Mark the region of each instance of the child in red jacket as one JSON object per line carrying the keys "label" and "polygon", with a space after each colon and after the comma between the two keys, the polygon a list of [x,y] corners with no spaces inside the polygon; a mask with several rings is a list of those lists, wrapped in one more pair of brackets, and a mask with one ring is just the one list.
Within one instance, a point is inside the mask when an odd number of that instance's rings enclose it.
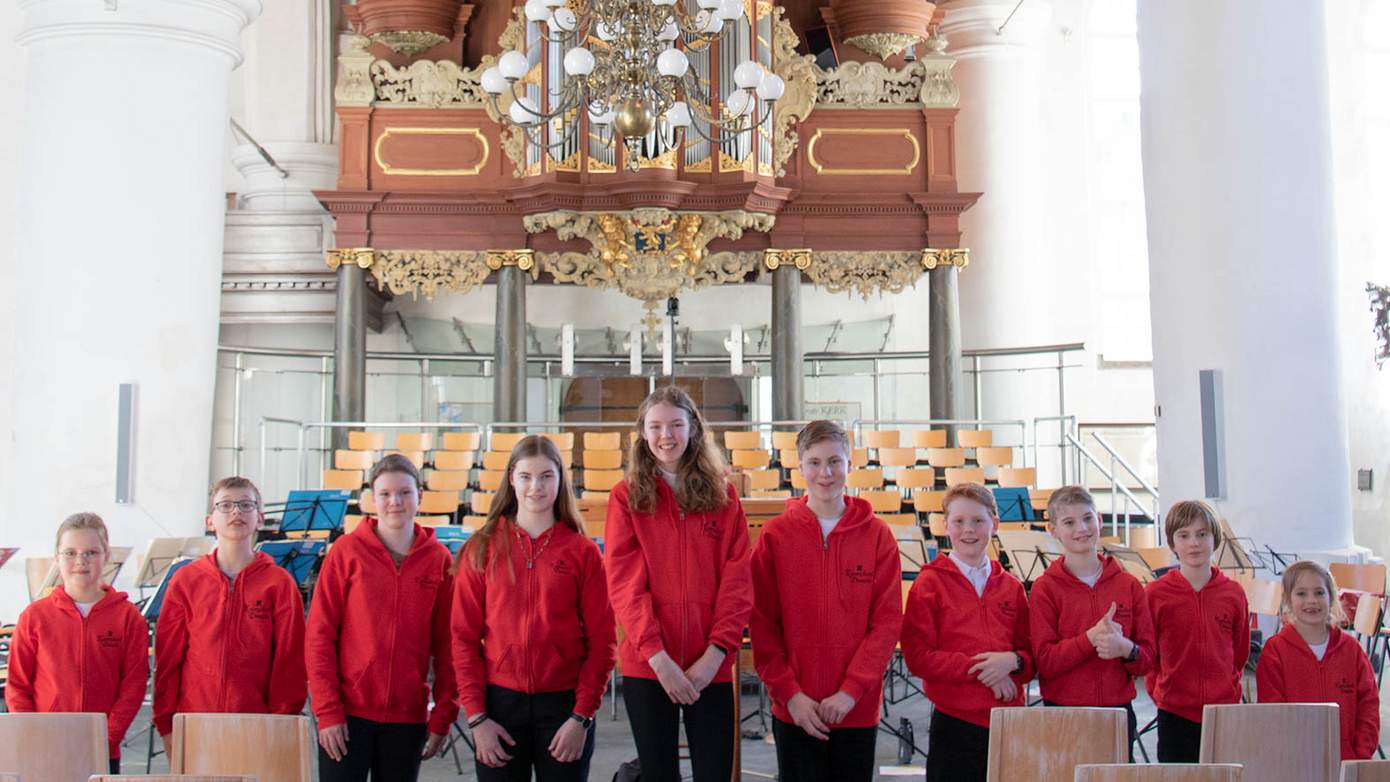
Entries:
{"label": "child in red jacket", "polygon": [[1160,763],[1196,763],[1199,759],[1203,705],[1240,702],[1242,672],[1249,653],[1250,632],[1247,601],[1243,588],[1212,565],[1213,552],[1220,543],[1221,531],[1214,511],[1202,501],[1180,501],[1166,512],[1164,533],[1181,566],[1145,586],[1145,593],[1154,627],[1157,654],[1154,669],[1145,682],[1157,708],[1157,758]]}
{"label": "child in red jacket", "polygon": [[779,777],[784,782],[867,782],[873,778],[876,735],[882,699],[882,681],[901,628],[901,568],[896,540],[886,524],[873,513],[868,501],[844,495],[851,445],[843,428],[829,421],[813,421],[797,435],[797,449],[808,494],[787,503],[787,511],[767,523],[753,553],[754,608],[750,624],[756,669],[771,693]]}
{"label": "child in red jacket", "polygon": [[609,499],[605,537],[605,558],[614,613],[627,634],[619,649],[625,701],[645,782],[679,782],[678,724],[683,714],[695,782],[727,782],[733,772],[733,744],[738,733],[733,711],[732,668],[752,606],[749,539],[746,520],[735,489],[727,482],[720,452],[706,437],[706,425],[690,397],[676,386],[657,389],[640,405],[626,478],[614,487]]}
{"label": "child in red jacket", "polygon": [[[379,513],[336,541],[322,564],[312,601],[306,632],[306,661],[311,704],[319,729],[321,782],[379,782],[416,780],[421,760],[438,753],[458,713],[449,631],[452,590],[450,552],[434,538],[433,531],[414,523],[420,495],[419,470],[404,456],[392,453],[374,465],[368,477]],[[429,708],[431,659],[433,672],[433,709]]]}
{"label": "child in red jacket", "polygon": [[1029,609],[1023,585],[986,554],[999,520],[994,494],[980,484],[966,483],[950,487],[942,501],[952,553],[938,557],[920,571],[907,600],[901,644],[905,662],[912,674],[922,679],[926,695],[935,704],[929,730],[927,782],[984,782],[987,770],[990,709],[1024,705],[1026,686],[1035,673],[1029,638]]}
{"label": "child in red jacket", "polygon": [[540,782],[585,782],[594,746],[594,721],[615,659],[615,627],[599,548],[582,533],[581,521],[560,453],[549,439],[531,434],[514,446],[485,524],[465,545],[456,561],[453,613],[453,656],[462,707],[474,738],[477,778],[485,782],[535,778]]}
{"label": "child in red jacket", "polygon": [[269,556],[254,550],[257,531],[263,522],[260,492],[249,479],[229,476],[214,484],[210,493],[211,511],[205,518],[205,526],[218,537],[216,550],[177,572],[167,587],[156,628],[153,721],[168,751],[174,714],[191,712],[300,714],[307,695],[304,662],[304,608],[295,580]]}
{"label": "child in red jacket", "polygon": [[1142,584],[1112,557],[1099,555],[1100,523],[1091,494],[1081,486],[1064,486],[1054,491],[1048,502],[1048,530],[1058,541],[1065,555],[1053,562],[1034,583],[1029,598],[1031,640],[1044,704],[1055,706],[1120,707],[1127,711],[1131,746],[1136,734],[1136,719],[1131,703],[1136,694],[1134,679],[1148,672],[1154,659],[1153,631]]}
{"label": "child in red jacket", "polygon": [[1366,653],[1356,641],[1332,624],[1337,591],[1330,573],[1318,563],[1299,560],[1283,572],[1283,612],[1290,621],[1264,645],[1256,671],[1258,701],[1262,703],[1293,702],[1337,702],[1339,709],[1341,759],[1346,760],[1370,759],[1378,746],[1380,727],[1378,687]]}
{"label": "child in red jacket", "polygon": [[64,520],[58,530],[55,560],[63,583],[21,612],[14,632],[8,659],[9,672],[5,691],[6,705],[11,712],[101,712],[106,713],[111,774],[120,772],[120,742],[143,702],[149,674],[149,641],[147,624],[125,594],[102,584],[102,575],[109,553],[108,533],[103,520],[94,513],[76,513]]}

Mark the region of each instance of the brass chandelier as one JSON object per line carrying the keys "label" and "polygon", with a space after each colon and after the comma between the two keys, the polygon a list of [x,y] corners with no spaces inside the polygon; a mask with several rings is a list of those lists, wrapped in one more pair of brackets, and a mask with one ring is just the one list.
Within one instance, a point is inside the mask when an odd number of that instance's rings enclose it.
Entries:
{"label": "brass chandelier", "polygon": [[[527,94],[523,83],[532,67],[526,53],[508,50],[481,77],[482,87],[490,96],[494,108],[505,121],[524,130],[532,145],[556,148],[567,144],[580,126],[577,114],[584,109],[591,128],[615,130],[608,143],[623,135],[628,153],[627,167],[636,172],[641,166],[640,140],[655,132],[671,147],[691,128],[712,144],[722,144],[763,124],[786,89],[784,81],[752,57],[756,44],[750,44],[750,56],[733,69],[734,88],[724,95],[713,94],[693,71],[684,51],[730,37],[722,34],[745,16],[744,0],[695,0],[696,9],[687,10],[682,0],[527,0],[523,11],[528,21],[541,25],[541,43],[560,45],[564,51],[562,84],[545,86],[545,107]],[[567,120],[563,139],[545,144],[540,127],[558,117]],[[509,92],[512,103],[504,113],[497,100]]]}

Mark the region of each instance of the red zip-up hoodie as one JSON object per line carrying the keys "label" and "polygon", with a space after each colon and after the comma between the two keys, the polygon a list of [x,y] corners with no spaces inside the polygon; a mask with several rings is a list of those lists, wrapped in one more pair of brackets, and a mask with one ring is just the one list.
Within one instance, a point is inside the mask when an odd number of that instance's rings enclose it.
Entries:
{"label": "red zip-up hoodie", "polygon": [[176,573],[168,586],[156,627],[153,720],[161,736],[171,733],[174,714],[195,712],[300,714],[307,695],[304,662],[304,613],[302,599],[294,579],[269,556],[261,552],[231,580],[218,568],[215,550]]}
{"label": "red zip-up hoodie", "polygon": [[626,481],[617,482],[610,495],[605,530],[605,556],[610,594],[616,619],[627,633],[618,651],[623,676],[656,679],[647,659],[664,649],[683,670],[691,666],[713,643],[728,652],[712,682],[731,682],[734,660],[752,609],[751,555],[746,518],[733,485],[727,485],[727,502],[722,509],[710,512],[687,512],[679,507],[674,493],[661,477],[655,478],[658,501],[653,513],[635,513],[630,507]]}
{"label": "red zip-up hoodie", "polygon": [[[453,657],[461,704],[469,716],[485,711],[485,686],[490,684],[530,694],[576,690],[575,713],[588,717],[598,710],[615,658],[615,625],[601,556],[595,543],[560,522],[533,541],[510,520],[502,519],[495,534],[510,536],[511,568],[490,553],[486,574],[475,569],[469,560],[471,549],[465,548],[456,568],[453,613]],[[535,560],[530,568],[526,564],[528,556]]]}
{"label": "red zip-up hoodie", "polygon": [[1153,671],[1145,682],[1157,707],[1191,721],[1201,723],[1203,705],[1239,703],[1241,695],[1241,675],[1249,654],[1250,636],[1247,599],[1242,587],[1213,566],[1211,580],[1199,591],[1195,590],[1177,568],[1145,586],[1145,592],[1155,632],[1157,654]]}
{"label": "red zip-up hoodie", "polygon": [[1287,625],[1264,645],[1256,670],[1257,696],[1260,703],[1297,702],[1319,703],[1336,702],[1339,707],[1341,759],[1345,760],[1370,759],[1379,743],[1380,724],[1378,687],[1366,653],[1354,639],[1336,627],[1330,627],[1327,646],[1322,661],[1318,660],[1307,643],[1292,625]]}
{"label": "red zip-up hoodie", "polygon": [[[1147,674],[1154,662],[1154,633],[1142,584],[1112,557],[1103,556],[1100,576],[1093,588],[1074,576],[1066,567],[1063,559],[1056,559],[1034,583],[1029,598],[1031,640],[1043,700],[1061,705],[1102,707],[1123,706],[1135,698],[1134,678]],[[1106,614],[1112,602],[1117,607],[1113,618],[1122,628],[1123,635],[1136,644],[1140,653],[1133,664],[1120,659],[1101,660],[1086,633]]]}
{"label": "red zip-up hoodie", "polygon": [[845,497],[845,512],[828,536],[823,537],[817,517],[803,497],[788,502],[786,511],[766,524],[753,553],[754,608],[750,621],[755,667],[772,695],[774,716],[786,723],[794,722],[785,705],[799,692],[819,702],[841,690],[856,700],[854,706],[836,728],[876,727],[882,698],[882,680],[902,627],[901,568],[896,540],[886,524],[874,515],[868,502],[856,497]]}
{"label": "red zip-up hoodie", "polygon": [[[987,728],[992,707],[1024,706],[1026,685],[1034,676],[1035,668],[1029,641],[1029,607],[1023,585],[994,560],[982,595],[977,596],[974,588],[950,557],[943,554],[921,570],[908,595],[900,647],[910,672],[921,679],[928,699],[945,714]],[[1001,701],[970,672],[976,653],[1011,651],[1022,657],[1023,667],[1011,675],[1019,692],[1012,701]]]}
{"label": "red zip-up hoodie", "polygon": [[[378,519],[369,516],[353,532],[338,539],[324,560],[312,600],[306,632],[306,662],[312,707],[320,729],[344,723],[346,715],[379,722],[427,724],[430,734],[448,735],[458,712],[449,630],[452,590],[450,553],[434,536],[433,530],[415,524],[413,544],[399,568],[376,533]],[[433,709],[429,710],[430,692],[428,681],[432,656],[434,661]]]}
{"label": "red zip-up hoodie", "polygon": [[20,615],[11,642],[5,698],[10,712],[99,712],[106,713],[110,758],[120,758],[120,743],[142,704],[149,676],[149,646],[148,625],[125,593],[103,585],[104,596],[91,608],[88,616],[84,618],[61,584],[46,597],[31,604]]}

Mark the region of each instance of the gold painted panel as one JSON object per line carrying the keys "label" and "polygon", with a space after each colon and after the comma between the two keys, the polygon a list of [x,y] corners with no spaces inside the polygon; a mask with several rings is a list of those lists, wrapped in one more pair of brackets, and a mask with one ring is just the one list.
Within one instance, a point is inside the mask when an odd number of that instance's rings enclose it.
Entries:
{"label": "gold painted panel", "polygon": [[[911,175],[921,161],[921,146],[915,134],[909,128],[818,128],[808,143],[806,151],[807,163],[820,175],[893,176]],[[831,136],[883,136],[906,139],[910,143],[912,151],[911,159],[906,165],[896,168],[841,168],[831,167],[816,157],[816,148],[820,141]]]}
{"label": "gold painted panel", "polygon": [[[384,174],[400,176],[477,176],[490,160],[491,146],[489,141],[479,128],[473,127],[456,128],[444,127],[392,127],[384,129],[378,137],[373,147],[373,155],[375,162]],[[482,150],[477,163],[469,167],[441,168],[398,167],[390,164],[383,158],[383,147],[388,139],[402,136],[465,136],[474,138]]]}

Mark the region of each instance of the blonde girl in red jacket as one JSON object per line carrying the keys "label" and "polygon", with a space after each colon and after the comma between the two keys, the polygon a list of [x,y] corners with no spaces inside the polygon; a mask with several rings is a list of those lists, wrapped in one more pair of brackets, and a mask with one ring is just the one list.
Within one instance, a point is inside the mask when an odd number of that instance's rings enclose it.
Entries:
{"label": "blonde girl in red jacket", "polygon": [[596,544],[583,535],[579,512],[558,450],[550,440],[533,434],[522,439],[512,450],[502,483],[483,526],[460,551],[456,564],[453,615],[453,656],[461,704],[474,738],[477,778],[482,782],[536,779],[540,782],[585,782],[594,745],[593,723],[614,663],[615,631],[601,555]]}
{"label": "blonde girl in red jacket", "polygon": [[798,434],[797,447],[807,495],[788,502],[786,512],[769,521],[760,536],[752,560],[755,599],[751,625],[755,665],[772,696],[779,778],[783,782],[867,782],[873,778],[876,737],[882,698],[882,680],[901,630],[901,566],[896,540],[887,525],[874,514],[867,500],[844,495],[851,446],[845,431],[832,421],[813,421]]}
{"label": "blonde girl in red jacket", "polygon": [[1256,672],[1258,702],[1264,703],[1285,702],[1337,703],[1339,707],[1341,759],[1346,760],[1370,759],[1379,744],[1380,725],[1378,688],[1368,657],[1358,642],[1335,625],[1339,612],[1336,584],[1325,567],[1310,561],[1299,561],[1289,566],[1282,575],[1283,594],[1282,609],[1288,623],[1263,646]]}
{"label": "blonde girl in red jacket", "polygon": [[715,445],[706,439],[706,425],[691,398],[680,389],[671,385],[655,391],[640,405],[626,479],[617,484],[610,495],[605,533],[605,553],[610,595],[617,620],[627,633],[619,649],[620,670],[624,678],[624,701],[632,727],[644,782],[679,782],[678,723],[683,717],[695,782],[727,782],[733,772],[733,744],[737,731],[733,711],[732,668],[752,606],[747,523],[735,489],[726,481],[723,460]]}
{"label": "blonde girl in red jacket", "polygon": [[[452,598],[451,555],[430,530],[414,522],[421,490],[418,469],[404,456],[393,453],[374,465],[368,477],[379,514],[364,520],[353,532],[337,539],[325,559],[313,594],[306,632],[306,660],[311,703],[320,736],[320,782],[412,782],[417,779],[421,759],[438,753],[458,713],[449,628]],[[433,708],[428,677],[433,669]]]}
{"label": "blonde girl in red jacket", "polygon": [[28,606],[19,616],[10,648],[5,699],[10,712],[99,712],[106,713],[111,774],[120,773],[120,742],[143,702],[149,675],[149,643],[147,623],[125,594],[103,584],[102,575],[109,553],[108,532],[102,519],[94,513],[73,513],[58,528],[55,559],[63,582],[53,592]]}

